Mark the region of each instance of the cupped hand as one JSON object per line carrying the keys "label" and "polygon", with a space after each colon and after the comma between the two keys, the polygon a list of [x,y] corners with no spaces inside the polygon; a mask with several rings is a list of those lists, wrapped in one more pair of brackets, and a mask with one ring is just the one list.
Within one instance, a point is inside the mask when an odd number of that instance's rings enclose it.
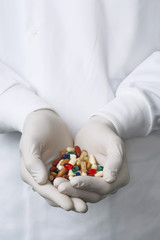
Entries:
{"label": "cupped hand", "polygon": [[81,146],[81,149],[86,149],[89,154],[93,154],[96,158],[98,165],[103,166],[103,177],[79,176],[72,178],[70,182],[62,179],[55,179],[54,185],[58,188],[59,192],[63,193],[69,196],[76,197],[80,198],[87,202],[97,202],[105,197],[110,194],[115,193],[119,189],[123,187],[128,184],[129,180],[129,173],[128,169],[124,143],[118,135],[114,126],[111,122],[104,118],[100,116],[95,116],[90,118],[86,124],[80,129],[75,138],[75,145]]}
{"label": "cupped hand", "polygon": [[50,205],[54,206],[58,206],[66,210],[73,210],[79,212],[87,212],[87,205],[80,199],[72,198],[61,193],[48,181],[48,171],[51,166],[51,162],[57,158],[60,151],[61,150],[73,145],[72,137],[69,130],[63,121],[56,113],[51,110],[39,110],[29,114],[25,121],[21,138],[19,147],[21,167],[20,167],[22,179],[34,189],[38,193],[44,198],[45,198]]}

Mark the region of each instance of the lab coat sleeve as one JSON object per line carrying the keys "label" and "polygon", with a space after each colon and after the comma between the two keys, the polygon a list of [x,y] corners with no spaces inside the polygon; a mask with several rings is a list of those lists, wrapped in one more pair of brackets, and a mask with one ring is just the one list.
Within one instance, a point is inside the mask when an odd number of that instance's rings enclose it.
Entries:
{"label": "lab coat sleeve", "polygon": [[116,91],[115,98],[96,112],[94,115],[100,115],[106,118],[111,121],[114,125],[116,129],[119,136],[125,139],[133,137],[141,137],[149,135],[151,132],[155,131],[160,130],[160,51],[155,52],[146,59],[132,72],[121,82]]}
{"label": "lab coat sleeve", "polygon": [[24,122],[28,114],[36,110],[43,109],[49,109],[53,110],[51,106],[50,106],[34,92],[27,82],[22,79],[17,73],[5,64],[1,62],[0,63],[0,133],[10,132],[13,131],[17,131],[22,132]]}

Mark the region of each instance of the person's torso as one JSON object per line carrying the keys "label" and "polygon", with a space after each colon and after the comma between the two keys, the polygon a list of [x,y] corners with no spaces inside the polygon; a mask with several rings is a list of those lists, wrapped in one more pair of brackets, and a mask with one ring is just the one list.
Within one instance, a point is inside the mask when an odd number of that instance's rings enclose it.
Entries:
{"label": "person's torso", "polygon": [[121,81],[139,64],[152,53],[160,49],[160,0],[139,0],[133,1],[125,0],[121,1],[115,0],[71,0],[67,1],[63,0],[45,1],[42,0],[36,1],[17,0],[13,2],[12,1],[0,0],[0,14],[1,18],[0,29],[0,60],[7,64],[23,77],[25,81],[29,82],[30,86],[59,113],[69,126],[74,134],[80,126],[85,123],[89,116],[113,98],[116,90]]}

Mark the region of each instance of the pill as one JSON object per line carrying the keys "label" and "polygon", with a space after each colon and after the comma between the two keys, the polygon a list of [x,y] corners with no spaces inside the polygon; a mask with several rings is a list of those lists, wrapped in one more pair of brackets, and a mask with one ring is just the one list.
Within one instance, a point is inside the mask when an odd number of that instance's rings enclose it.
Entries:
{"label": "pill", "polygon": [[60,170],[65,167],[63,166],[59,166],[58,169]]}
{"label": "pill", "polygon": [[53,175],[49,175],[49,179],[48,177],[49,181],[53,182],[52,181],[54,180],[54,176]]}
{"label": "pill", "polygon": [[65,159],[59,164],[62,166],[66,163],[67,163],[71,160],[69,159]]}
{"label": "pill", "polygon": [[57,165],[56,167],[59,168],[59,166],[60,166],[62,161],[64,160],[62,158]]}
{"label": "pill", "polygon": [[51,172],[55,171],[56,167],[54,166],[55,167],[51,167],[50,170]]}
{"label": "pill", "polygon": [[93,169],[97,169],[97,165],[96,164],[92,165],[91,169],[92,168]]}
{"label": "pill", "polygon": [[76,159],[76,163],[77,165],[81,165],[81,160],[80,159]]}
{"label": "pill", "polygon": [[86,162],[82,160],[81,163],[81,171],[82,173],[86,173],[87,171],[86,166]]}
{"label": "pill", "polygon": [[82,173],[81,175],[83,176],[87,176],[87,174],[83,172]]}
{"label": "pill", "polygon": [[59,170],[57,167],[54,172],[58,174]]}
{"label": "pill", "polygon": [[52,166],[57,166],[57,165],[62,158],[63,157],[60,157],[58,158],[52,162]]}
{"label": "pill", "polygon": [[74,154],[70,154],[70,160],[72,158],[76,158],[76,155]]}
{"label": "pill", "polygon": [[87,166],[87,170],[89,170],[91,168],[92,164],[89,162],[88,161],[86,168]]}
{"label": "pill", "polygon": [[64,168],[63,168],[58,172],[57,177],[61,177],[66,174],[68,173],[68,169]]}
{"label": "pill", "polygon": [[69,170],[73,168],[73,165],[69,163],[65,163],[64,166],[65,168]]}
{"label": "pill", "polygon": [[74,166],[75,165],[77,160],[75,155],[73,156],[74,155],[70,155],[70,159],[69,164],[72,164]]}
{"label": "pill", "polygon": [[75,176],[75,173],[71,170],[69,170],[68,175],[69,176]]}
{"label": "pill", "polygon": [[63,150],[59,152],[61,153],[60,154],[61,156],[67,153],[67,152]]}
{"label": "pill", "polygon": [[68,175],[66,174],[62,176],[63,178],[68,179]]}
{"label": "pill", "polygon": [[71,151],[66,154],[71,154],[75,155],[77,154],[73,151]]}
{"label": "pill", "polygon": [[84,149],[81,153],[80,157],[78,158],[81,160],[83,160],[86,156],[87,158],[87,153]]}
{"label": "pill", "polygon": [[80,176],[81,174],[78,170],[75,174],[76,176]]}
{"label": "pill", "polygon": [[95,155],[91,154],[89,156],[89,161],[92,165],[96,165],[96,161],[94,156]]}
{"label": "pill", "polygon": [[79,169],[79,167],[78,166],[74,166],[72,169],[72,170],[75,174]]}
{"label": "pill", "polygon": [[103,171],[103,166],[98,166],[97,169],[97,171]]}
{"label": "pill", "polygon": [[74,152],[76,150],[72,147],[67,147],[66,150],[68,152]]}
{"label": "pill", "polygon": [[62,157],[64,159],[70,159],[70,154],[63,154]]}
{"label": "pill", "polygon": [[93,154],[90,154],[89,157],[89,161],[92,165],[93,170],[94,169],[97,169],[97,165],[96,160]]}
{"label": "pill", "polygon": [[79,146],[75,146],[75,152],[78,158],[79,156],[80,158],[81,152],[80,147]]}
{"label": "pill", "polygon": [[93,176],[98,177],[102,177],[103,175],[103,171],[99,171]]}
{"label": "pill", "polygon": [[95,169],[90,169],[87,171],[87,175],[92,176],[96,174],[97,172],[97,170]]}
{"label": "pill", "polygon": [[85,160],[87,163],[89,161],[89,157],[86,157],[82,160]]}
{"label": "pill", "polygon": [[57,173],[53,172],[50,172],[52,176],[53,174],[54,177],[57,176]]}

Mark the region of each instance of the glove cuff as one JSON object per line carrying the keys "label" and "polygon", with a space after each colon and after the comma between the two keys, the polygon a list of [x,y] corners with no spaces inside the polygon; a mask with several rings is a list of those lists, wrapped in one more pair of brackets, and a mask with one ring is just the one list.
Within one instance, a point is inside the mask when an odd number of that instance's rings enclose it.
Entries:
{"label": "glove cuff", "polygon": [[0,131],[1,133],[5,132],[16,131],[22,132],[23,128],[24,122],[29,113],[41,109],[48,109],[54,111],[52,107],[48,104],[41,98],[35,94],[35,93],[28,89],[24,86],[17,84],[6,91],[1,95],[0,108],[1,117],[0,122]]}
{"label": "glove cuff", "polygon": [[102,116],[112,122],[118,134],[121,138],[126,139],[133,137],[145,136],[149,134],[151,132],[153,121],[151,111],[151,106],[147,100],[144,96],[138,89],[129,88],[124,91],[119,92],[118,96],[115,98],[110,102],[104,106],[91,116],[98,115]]}

